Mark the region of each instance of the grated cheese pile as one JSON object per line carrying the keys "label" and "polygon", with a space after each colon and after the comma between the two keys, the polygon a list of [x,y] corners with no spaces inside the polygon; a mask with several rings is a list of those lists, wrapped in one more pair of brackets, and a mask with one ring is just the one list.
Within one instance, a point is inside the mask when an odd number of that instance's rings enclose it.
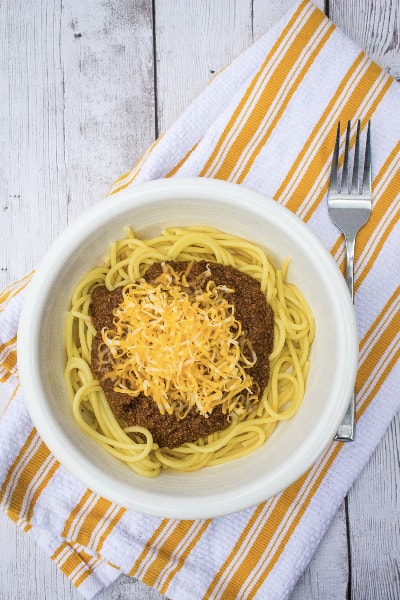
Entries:
{"label": "grated cheese pile", "polygon": [[[176,273],[170,266],[166,270],[164,264],[164,271],[152,285],[143,279],[124,287],[122,302],[114,312],[114,328],[102,330],[103,341],[109,350],[111,370],[107,375],[116,381],[114,390],[136,397],[141,393],[152,398],[157,404],[161,413],[174,414],[183,419],[192,407],[196,406],[199,413],[206,416],[220,404],[224,413],[229,413],[239,405],[237,399],[240,394],[251,395],[252,379],[246,370],[256,362],[249,342],[243,339],[240,322],[235,319],[233,306],[224,295],[225,286],[218,287],[212,280],[208,281],[204,289],[193,289],[188,285],[185,273]],[[253,355],[250,361],[244,353]]]}

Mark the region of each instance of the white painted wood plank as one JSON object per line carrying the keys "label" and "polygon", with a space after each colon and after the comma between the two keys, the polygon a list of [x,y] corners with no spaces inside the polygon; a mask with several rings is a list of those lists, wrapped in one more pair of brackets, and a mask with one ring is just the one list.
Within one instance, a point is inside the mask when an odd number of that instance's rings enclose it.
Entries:
{"label": "white painted wood plank", "polygon": [[64,600],[81,600],[81,595],[65,577],[54,564],[28,535],[21,530],[7,517],[0,512],[0,600],[31,600],[35,599]]}
{"label": "white painted wood plank", "polygon": [[60,42],[64,93],[63,102],[63,122],[65,141],[64,145],[68,203],[67,212],[68,219],[74,218],[89,206],[105,195],[114,179],[132,167],[155,138],[154,118],[155,114],[153,58],[152,3],[139,0],[121,0],[117,2],[93,0],[63,0]]}
{"label": "white painted wood plank", "polygon": [[330,0],[330,17],[349,37],[357,42],[367,53],[371,57],[395,78],[400,78],[400,4],[397,0],[393,1],[383,0],[338,0]]}
{"label": "white painted wood plank", "polygon": [[[293,6],[294,2],[293,0],[253,0],[253,33],[255,40],[269,29],[273,25]],[[324,0],[314,0],[314,4],[324,12]]]}
{"label": "white painted wood plank", "polygon": [[50,240],[60,232],[66,223],[66,190],[63,139],[63,98],[61,60],[58,39],[61,14],[60,3],[46,2],[31,3],[29,7],[22,1],[0,3],[0,27],[2,48],[0,54],[0,67],[2,87],[2,99],[0,115],[0,137],[1,159],[0,169],[1,229],[5,235],[0,237],[1,249],[0,288],[6,283],[25,274],[45,251]]}
{"label": "white painted wood plank", "polygon": [[230,62],[244,49],[252,43],[252,0],[226,0],[219,2],[212,0],[205,0],[196,3],[185,0],[155,0],[155,5],[158,123],[160,133],[170,126],[183,111],[205,87],[213,75]]}
{"label": "white painted wood plank", "polygon": [[151,4],[128,0],[120,0],[117,8],[110,2],[68,0],[62,1],[42,0],[28,4],[17,1],[0,3],[0,28],[3,47],[0,53],[0,68],[3,100],[0,115],[0,144],[2,160],[0,167],[0,229],[5,234],[0,237],[0,288],[25,274],[35,266],[55,237],[83,210],[106,194],[113,179],[132,166],[154,139],[154,107],[152,17]]}
{"label": "white painted wood plank", "polygon": [[[350,529],[349,533],[351,572],[351,597],[372,600],[380,598],[397,600],[400,596],[399,570],[400,560],[399,529],[400,515],[400,505],[398,491],[400,487],[399,448],[399,437],[400,417],[398,414],[377,450],[349,493],[348,500]],[[354,40],[380,65],[396,78],[400,78],[400,3],[383,0],[330,0],[330,15],[333,21]]]}
{"label": "white painted wood plank", "polygon": [[351,571],[351,585],[352,597],[373,600],[380,598],[387,600],[398,600],[400,596],[400,483],[400,414],[393,421],[384,438],[377,448],[370,461],[357,480],[349,493],[349,504]]}
{"label": "white painted wood plank", "polygon": [[344,600],[346,597],[346,593],[348,582],[348,565],[347,540],[344,504],[340,509],[332,522],[317,551],[304,573],[300,578],[291,596],[291,600],[320,600],[324,599],[335,600]]}

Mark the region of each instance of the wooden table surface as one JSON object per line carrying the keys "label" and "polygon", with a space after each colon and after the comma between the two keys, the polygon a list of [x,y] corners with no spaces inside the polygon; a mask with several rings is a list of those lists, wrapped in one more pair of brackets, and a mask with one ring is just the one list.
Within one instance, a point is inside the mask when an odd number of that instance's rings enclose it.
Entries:
{"label": "wooden table surface", "polygon": [[[2,0],[0,7],[0,65],[1,81],[0,124],[0,288],[29,272],[68,223],[106,193],[111,182],[134,163],[161,132],[167,128],[206,85],[210,77],[259,37],[292,5],[291,0],[37,0]],[[400,599],[400,443],[400,420],[397,416],[368,464],[349,493],[311,563],[293,591],[291,600],[327,599],[394,600]],[[81,596],[36,545],[1,513],[0,518],[0,600],[77,600]],[[393,76],[400,78],[400,0],[317,0],[317,4]],[[127,599],[154,600],[162,597],[132,578],[123,577],[100,595],[100,599]]]}

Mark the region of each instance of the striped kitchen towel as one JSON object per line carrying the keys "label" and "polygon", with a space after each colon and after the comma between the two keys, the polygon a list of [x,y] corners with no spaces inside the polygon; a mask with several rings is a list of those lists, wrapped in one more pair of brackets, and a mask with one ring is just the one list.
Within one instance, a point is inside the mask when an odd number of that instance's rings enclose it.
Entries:
{"label": "striped kitchen towel", "polygon": [[282,20],[210,82],[208,87],[146,154],[139,163],[112,186],[111,193],[154,178],[188,176],[213,177],[237,182],[271,197],[300,216],[328,248],[341,268],[344,262],[343,238],[327,216],[326,196],[332,150],[338,121],[362,119],[363,128],[371,118],[373,138],[373,210],[370,220],[360,233],[356,261],[355,303],[360,337],[360,349],[357,382],[357,438],[353,444],[333,443],[308,472],[278,496],[239,513],[208,520],[170,520],[138,514],[114,504],[84,488],[53,457],[33,428],[19,389],[16,350],[16,334],[20,305],[29,286],[29,276],[2,292],[0,309],[0,375],[10,399],[0,422],[0,500],[3,510],[39,543],[87,599],[124,573],[138,578],[173,600],[287,598],[312,556],[350,486],[368,460],[400,405],[400,319],[399,300],[400,264],[398,257],[400,246],[399,200],[400,182],[400,87],[307,0],[298,1]]}

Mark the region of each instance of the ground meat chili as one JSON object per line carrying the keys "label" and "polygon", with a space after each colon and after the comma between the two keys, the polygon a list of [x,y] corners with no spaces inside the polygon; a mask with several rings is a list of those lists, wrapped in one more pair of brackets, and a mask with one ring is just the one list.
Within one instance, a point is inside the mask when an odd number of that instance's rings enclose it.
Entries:
{"label": "ground meat chili", "polygon": [[[154,441],[161,447],[175,448],[185,442],[193,442],[216,431],[221,431],[229,425],[228,416],[222,413],[221,407],[216,407],[208,417],[201,415],[193,408],[184,419],[178,419],[175,415],[161,414],[156,403],[151,398],[141,394],[134,398],[127,394],[114,391],[115,382],[105,376],[107,372],[107,362],[100,361],[100,348],[103,344],[101,330],[113,326],[113,312],[122,301],[122,286],[110,292],[102,285],[93,290],[91,298],[91,313],[94,326],[97,331],[92,343],[91,362],[92,371],[101,384],[114,415],[128,425],[135,425],[145,427],[152,433]],[[273,344],[273,313],[262,292],[259,284],[256,280],[232,267],[203,261],[194,262],[187,278],[188,284],[203,280],[203,288],[211,278],[217,286],[233,289],[233,292],[224,292],[229,302],[234,305],[235,317],[241,323],[243,332],[250,341],[257,358],[256,362],[248,371],[255,386],[262,392],[269,380],[269,359]],[[153,263],[143,277],[150,284],[162,273],[163,268],[160,263]],[[178,273],[186,270],[189,262],[167,262]],[[206,279],[203,274],[208,270],[212,274]]]}

